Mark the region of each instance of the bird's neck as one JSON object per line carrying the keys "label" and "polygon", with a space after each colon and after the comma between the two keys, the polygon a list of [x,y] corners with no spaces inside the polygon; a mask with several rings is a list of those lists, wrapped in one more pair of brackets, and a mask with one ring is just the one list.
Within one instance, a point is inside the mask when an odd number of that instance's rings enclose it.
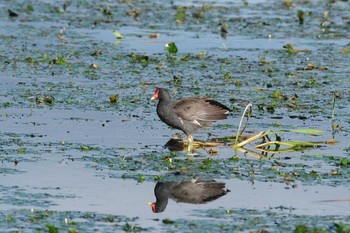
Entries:
{"label": "bird's neck", "polygon": [[170,107],[172,105],[172,101],[171,98],[161,98],[163,99],[159,99],[159,101],[157,105],[159,111],[160,107],[159,109],[160,106],[165,106],[161,109],[165,110],[168,110],[169,109],[168,106]]}

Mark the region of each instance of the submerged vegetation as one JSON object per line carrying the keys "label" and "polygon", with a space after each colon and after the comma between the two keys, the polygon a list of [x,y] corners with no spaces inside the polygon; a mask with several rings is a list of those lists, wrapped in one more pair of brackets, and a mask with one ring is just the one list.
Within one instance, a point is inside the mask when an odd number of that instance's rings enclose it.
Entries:
{"label": "submerged vegetation", "polygon": [[[349,91],[349,47],[350,10],[347,1],[300,1],[296,0],[270,1],[169,2],[161,1],[31,1],[1,1],[0,24],[0,64],[2,84],[0,88],[0,173],[2,181],[0,185],[0,231],[79,232],[99,231],[103,232],[182,231],[321,232],[349,232],[349,216],[326,212],[334,204],[349,210],[349,192],[344,192],[341,199],[333,198],[340,187],[349,187],[350,167],[350,150],[348,136],[350,132]],[[299,210],[287,198],[281,207],[270,203],[254,209],[237,207],[235,202],[208,209],[184,206],[179,215],[156,216],[140,211],[141,217],[119,208],[119,203],[130,202],[128,209],[144,208],[131,204],[145,192],[136,192],[136,187],[145,187],[149,182],[186,180],[194,178],[219,179],[226,181],[241,180],[250,184],[260,182],[267,185],[283,184],[283,190],[305,189],[305,196],[314,195],[304,187],[314,187],[317,194],[323,194],[322,187],[334,187],[326,199],[312,199],[313,208],[309,208],[310,202],[305,201],[306,214]],[[162,148],[171,133],[156,117],[155,106],[148,101],[156,86],[167,87],[175,98],[204,95],[217,99],[234,110],[228,121],[216,124],[210,130],[204,129],[196,137],[197,156],[189,157],[182,151],[186,143],[180,135],[172,139]],[[95,189],[113,193],[116,199],[107,199],[116,210],[107,209],[102,213],[80,210],[78,204],[75,211],[60,211],[55,208],[73,208],[70,200],[77,201],[90,197],[78,189],[90,185],[90,180],[84,179],[84,174],[90,174]],[[127,188],[103,186],[106,180],[133,180],[136,184]],[[239,122],[240,113],[247,105],[246,122]],[[279,195],[281,190],[269,188],[269,195]],[[100,208],[92,201],[87,205],[92,208]],[[241,187],[231,187],[232,193]]]}

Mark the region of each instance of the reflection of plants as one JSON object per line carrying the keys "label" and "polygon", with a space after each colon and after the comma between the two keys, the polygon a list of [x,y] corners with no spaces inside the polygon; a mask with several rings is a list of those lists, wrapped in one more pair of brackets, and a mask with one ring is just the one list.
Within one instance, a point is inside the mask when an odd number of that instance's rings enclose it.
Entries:
{"label": "reflection of plants", "polygon": [[331,93],[333,94],[332,107],[332,118],[331,116],[332,122],[331,120],[332,124],[332,134],[334,140],[334,138],[335,134],[338,129],[339,129],[339,125],[335,124],[334,122],[335,108],[336,98],[339,97],[339,93],[335,92]]}

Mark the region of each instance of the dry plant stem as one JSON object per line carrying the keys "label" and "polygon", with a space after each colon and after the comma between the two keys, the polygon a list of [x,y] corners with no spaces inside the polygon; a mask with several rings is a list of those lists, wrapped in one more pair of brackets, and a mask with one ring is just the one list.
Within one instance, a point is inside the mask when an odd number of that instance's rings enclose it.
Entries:
{"label": "dry plant stem", "polygon": [[219,142],[198,142],[194,141],[194,147],[203,148],[210,147],[214,147],[223,146],[226,144]]}
{"label": "dry plant stem", "polygon": [[[252,105],[250,102],[246,107],[242,115],[239,125],[236,136],[236,141],[235,139],[234,147],[237,147],[238,139],[241,134],[242,134],[246,127],[249,121],[252,111]],[[240,133],[240,128],[241,128],[244,117],[249,107],[250,109],[250,111],[247,117],[247,121],[244,127]]]}
{"label": "dry plant stem", "polygon": [[253,141],[263,138],[265,136],[265,132],[261,132],[256,135],[251,137],[244,141],[240,143],[235,145],[234,147],[237,148],[242,147],[247,144]]}
{"label": "dry plant stem", "polygon": [[[247,116],[247,120],[244,126],[239,135],[239,137],[241,136],[248,125],[250,118],[252,114],[252,104],[249,103],[246,108],[249,107],[250,107],[249,110],[249,112]],[[245,116],[245,112],[246,112],[245,110],[244,114]]]}

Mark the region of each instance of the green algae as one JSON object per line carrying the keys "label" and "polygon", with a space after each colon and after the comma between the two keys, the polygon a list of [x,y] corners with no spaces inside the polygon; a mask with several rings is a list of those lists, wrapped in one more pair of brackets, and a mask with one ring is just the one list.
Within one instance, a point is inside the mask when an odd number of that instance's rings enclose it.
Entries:
{"label": "green algae", "polygon": [[[122,1],[118,2],[104,1],[31,2],[18,0],[0,3],[5,10],[0,15],[1,30],[0,63],[2,85],[0,89],[1,130],[0,135],[0,175],[24,176],[28,165],[52,160],[55,164],[47,169],[58,169],[58,163],[85,163],[87,170],[106,178],[131,179],[140,183],[153,180],[170,181],[199,177],[209,179],[236,179],[286,184],[292,188],[299,185],[349,186],[349,152],[347,136],[349,132],[348,63],[348,4],[343,1],[322,2],[316,1],[300,2],[296,1],[264,2],[256,1],[176,4],[162,1]],[[154,140],[150,144],[144,144],[133,137],[145,131],[152,136],[162,133],[158,140],[170,138],[172,132],[164,130],[157,118],[154,107],[148,101],[155,86],[163,86],[172,90],[176,98],[197,95],[207,95],[229,105],[235,111],[230,119],[235,119],[247,102],[255,103],[254,116],[250,129],[257,132],[278,125],[291,130],[311,125],[324,131],[318,139],[325,141],[332,135],[337,141],[334,145],[317,148],[313,151],[301,150],[292,154],[261,154],[261,160],[220,146],[217,155],[209,157],[207,150],[199,150],[199,157],[189,158],[182,152],[169,152],[161,147],[162,142]],[[349,222],[348,217],[336,216],[321,217],[321,224],[317,224],[317,217],[286,214],[277,215],[268,211],[237,209],[229,211],[220,209],[201,213],[213,221],[174,219],[171,224],[164,224],[167,230],[192,232],[197,230],[274,232],[280,229],[290,231],[296,230],[337,232],[343,222]],[[95,229],[106,232],[146,230],[131,218],[91,213],[18,210],[6,210],[0,219],[2,230],[54,231],[83,232]],[[12,204],[21,208],[27,204],[44,208],[51,208],[55,199],[75,198],[67,194],[53,196],[44,192],[33,194],[22,187],[1,186],[2,204]],[[198,137],[206,138],[206,131],[221,136],[232,135],[234,120],[214,126],[210,132],[205,130]],[[87,133],[65,138],[73,132],[84,132],[93,126],[94,120],[84,120],[85,111],[101,112],[107,116],[98,118],[100,128],[96,127]],[[70,118],[70,112],[64,116],[48,117],[47,112],[69,110],[79,112],[80,118]],[[60,129],[62,122],[69,122],[70,128],[64,134],[53,137],[51,132]],[[173,41],[177,48],[170,49],[177,56],[169,56],[163,46]],[[115,142],[104,146],[103,141],[116,135]],[[101,130],[114,123],[113,133]],[[43,110],[35,119],[30,118],[30,113]],[[333,93],[341,95],[334,107]],[[118,93],[115,103],[108,98]],[[159,32],[159,39],[148,36]],[[134,142],[124,142],[125,137],[132,138]],[[130,131],[136,125],[140,131]],[[124,126],[131,132],[120,131]],[[14,115],[14,109],[23,111]],[[8,122],[12,128],[5,128]]]}

